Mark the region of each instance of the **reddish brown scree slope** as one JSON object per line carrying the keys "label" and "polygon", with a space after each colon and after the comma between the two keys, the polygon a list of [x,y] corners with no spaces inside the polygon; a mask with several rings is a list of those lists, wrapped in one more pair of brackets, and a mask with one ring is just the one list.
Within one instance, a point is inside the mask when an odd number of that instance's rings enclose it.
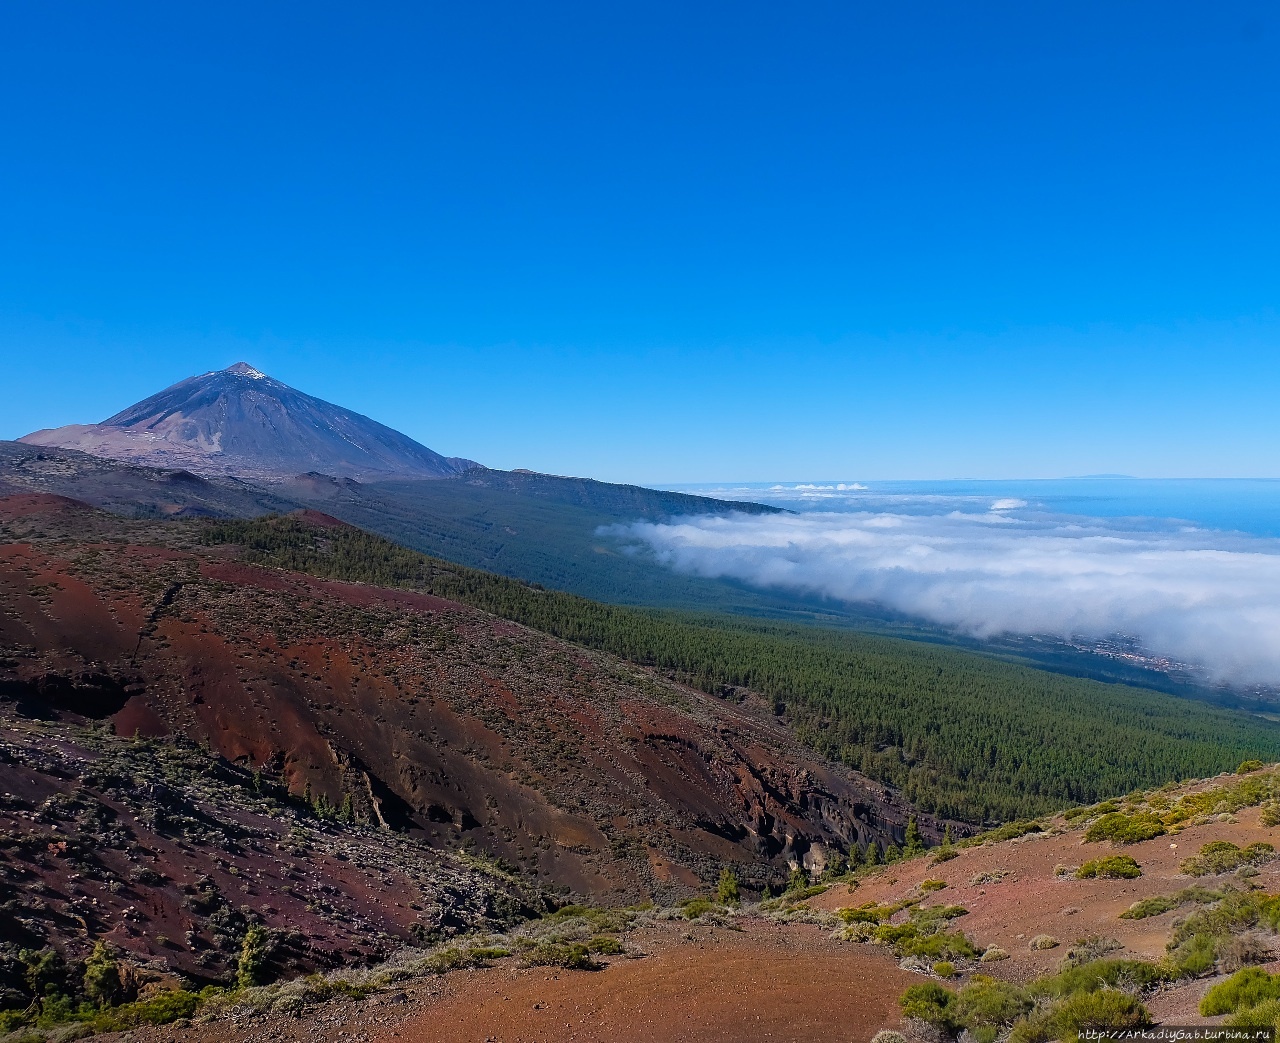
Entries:
{"label": "reddish brown scree slope", "polygon": [[414,832],[440,846],[472,845],[552,884],[619,898],[706,886],[724,862],[738,863],[744,880],[785,873],[789,860],[817,862],[834,846],[900,837],[908,809],[894,794],[858,775],[826,764],[800,747],[760,702],[733,705],[681,687],[640,669],[441,599],[250,567],[235,560],[235,549],[200,547],[198,523],[124,522],[64,500],[26,496],[0,500],[0,688],[30,707],[112,720],[122,734],[185,734],[228,758],[281,777],[296,794],[307,789],[337,805],[350,798],[357,816]]}

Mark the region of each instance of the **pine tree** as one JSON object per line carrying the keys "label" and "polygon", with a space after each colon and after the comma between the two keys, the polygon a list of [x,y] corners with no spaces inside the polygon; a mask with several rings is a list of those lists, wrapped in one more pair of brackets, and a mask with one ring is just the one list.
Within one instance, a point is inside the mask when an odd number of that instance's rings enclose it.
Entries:
{"label": "pine tree", "polygon": [[118,1002],[121,997],[122,988],[118,964],[112,952],[104,942],[98,941],[85,963],[83,984],[85,995],[100,1007],[110,1006]]}
{"label": "pine tree", "polygon": [[905,844],[903,852],[903,857],[910,858],[925,852],[925,843],[915,816],[911,816],[908,821],[905,833]]}
{"label": "pine tree", "polygon": [[721,871],[717,891],[717,900],[721,905],[730,906],[737,906],[740,901],[739,881],[732,867],[724,866]]}
{"label": "pine tree", "polygon": [[240,956],[238,961],[236,982],[239,988],[246,988],[262,983],[262,977],[270,947],[270,937],[266,929],[260,925],[254,924],[249,927],[243,939]]}

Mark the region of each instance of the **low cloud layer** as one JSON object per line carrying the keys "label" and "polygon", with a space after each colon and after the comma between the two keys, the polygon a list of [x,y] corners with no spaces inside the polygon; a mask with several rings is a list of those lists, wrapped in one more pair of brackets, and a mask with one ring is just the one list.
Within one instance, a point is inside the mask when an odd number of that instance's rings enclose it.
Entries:
{"label": "low cloud layer", "polygon": [[1280,683],[1280,542],[1191,528],[1130,528],[1095,519],[1018,515],[1023,501],[1008,499],[991,502],[988,509],[921,516],[880,512],[686,518],[667,524],[643,523],[614,527],[612,531],[637,547],[649,548],[664,564],[679,571],[858,602],[873,602],[982,637],[1005,633],[1106,637],[1117,632],[1134,635],[1153,651],[1205,667],[1214,678],[1239,683]]}

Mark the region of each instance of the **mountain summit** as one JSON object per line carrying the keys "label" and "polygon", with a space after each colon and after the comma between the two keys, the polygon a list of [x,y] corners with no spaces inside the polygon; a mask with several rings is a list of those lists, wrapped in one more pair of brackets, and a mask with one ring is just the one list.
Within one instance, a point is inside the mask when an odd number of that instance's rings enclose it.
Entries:
{"label": "mountain summit", "polygon": [[96,424],[68,426],[34,432],[21,439],[24,443],[73,449],[97,456],[153,466],[185,469],[201,475],[231,475],[262,480],[278,480],[313,471],[360,480],[384,478],[444,478],[480,465],[467,459],[446,458],[410,438],[367,417],[293,389],[243,361],[228,368],[188,378]]}

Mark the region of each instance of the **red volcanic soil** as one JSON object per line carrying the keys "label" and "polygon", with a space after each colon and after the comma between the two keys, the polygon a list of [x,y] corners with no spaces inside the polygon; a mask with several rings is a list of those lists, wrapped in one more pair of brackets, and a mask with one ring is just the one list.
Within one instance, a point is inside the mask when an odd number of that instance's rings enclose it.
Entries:
{"label": "red volcanic soil", "polygon": [[[820,867],[830,851],[856,843],[900,841],[909,808],[896,794],[854,772],[826,763],[799,745],[762,700],[731,703],[683,687],[653,673],[440,598],[257,567],[236,560],[237,548],[200,546],[200,522],[123,521],[52,496],[0,498],[0,597],[0,693],[41,711],[111,721],[122,735],[184,735],[233,762],[267,772],[294,793],[351,805],[356,818],[413,834],[440,848],[472,846],[548,883],[615,900],[680,893],[714,882],[723,863],[736,863],[744,883],[758,888],[799,861]],[[925,818],[924,831],[937,836],[939,824]]]}
{"label": "red volcanic soil", "polygon": [[761,920],[747,920],[743,931],[660,925],[634,939],[650,953],[641,959],[616,958],[597,972],[515,967],[511,962],[483,970],[459,972],[409,988],[402,994],[321,1008],[306,1018],[270,1017],[243,1023],[134,1032],[136,1043],[299,1043],[306,1041],[366,1040],[370,1043],[642,1043],[722,1043],[835,1040],[865,1043],[881,1028],[898,1026],[897,996],[918,977],[900,969],[882,950],[832,941],[827,931],[810,925],[781,926]]}
{"label": "red volcanic soil", "polygon": [[[1214,821],[1188,827],[1177,834],[1114,849],[1109,842],[1084,843],[1081,828],[1054,835],[1032,835],[1016,840],[962,850],[956,858],[935,866],[928,857],[896,866],[865,880],[854,890],[838,885],[810,902],[814,907],[830,909],[866,903],[886,903],[919,892],[918,885],[926,879],[946,881],[947,887],[934,893],[933,901],[964,906],[970,912],[955,923],[982,948],[994,944],[1010,952],[1010,959],[989,965],[998,976],[1024,981],[1055,969],[1070,943],[1086,937],[1113,938],[1124,946],[1113,955],[1155,961],[1162,958],[1172,922],[1188,912],[1187,907],[1144,919],[1120,919],[1120,914],[1141,898],[1173,893],[1198,881],[1179,871],[1179,863],[1210,841],[1225,840],[1242,846],[1261,840],[1280,847],[1280,829],[1261,826],[1259,808],[1245,808],[1230,822]],[[1075,868],[1086,861],[1119,853],[1134,857],[1143,871],[1137,879],[1075,879],[1072,874],[1054,875],[1058,865]],[[1279,861],[1263,866],[1252,882],[1270,894],[1280,892]],[[1031,937],[1047,933],[1062,943],[1059,948],[1035,951],[1028,948]],[[1213,887],[1215,877],[1199,881]]]}

